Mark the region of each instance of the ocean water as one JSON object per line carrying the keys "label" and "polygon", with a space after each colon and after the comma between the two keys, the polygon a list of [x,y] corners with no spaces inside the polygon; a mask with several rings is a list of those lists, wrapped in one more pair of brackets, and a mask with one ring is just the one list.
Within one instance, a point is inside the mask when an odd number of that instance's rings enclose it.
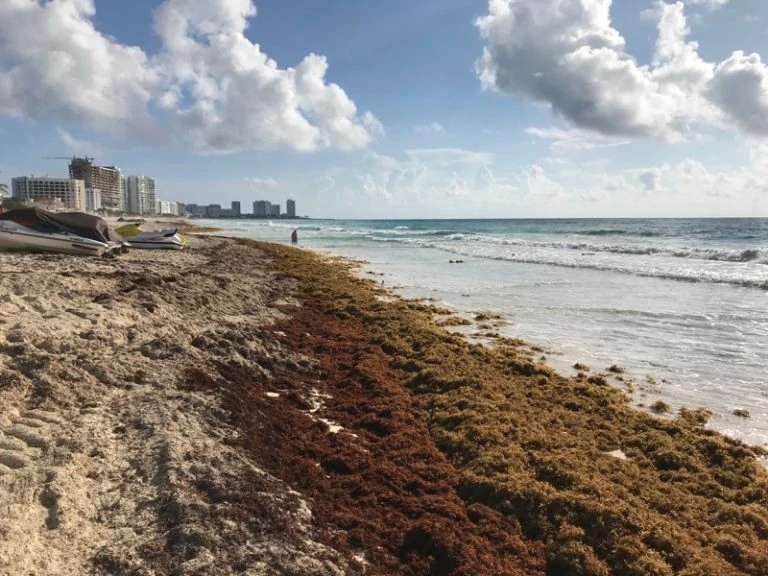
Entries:
{"label": "ocean water", "polygon": [[[580,220],[417,220],[361,221],[315,220],[292,221],[218,220],[204,223],[225,228],[223,234],[284,243],[290,242],[290,231],[297,227],[300,247],[368,261],[363,272],[377,273],[386,286],[407,297],[430,298],[468,318],[481,311],[499,314],[507,323],[499,332],[544,346],[549,363],[565,374],[574,373],[573,364],[581,361],[597,373],[616,363],[626,369],[625,378],[635,380],[634,404],[643,409],[659,399],[677,409],[705,407],[715,412],[709,426],[755,445],[768,446],[768,219],[720,219]],[[751,418],[735,417],[734,409],[747,409]]]}

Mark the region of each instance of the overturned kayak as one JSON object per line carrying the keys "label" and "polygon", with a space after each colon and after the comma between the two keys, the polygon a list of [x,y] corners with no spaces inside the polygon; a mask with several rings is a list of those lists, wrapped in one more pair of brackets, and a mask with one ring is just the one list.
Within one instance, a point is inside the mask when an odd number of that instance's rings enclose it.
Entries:
{"label": "overturned kayak", "polygon": [[140,249],[162,249],[181,250],[186,246],[187,242],[186,238],[177,233],[177,229],[166,229],[159,231],[142,230],[138,224],[128,224],[117,229],[116,232],[127,240],[129,247]]}
{"label": "overturned kayak", "polygon": [[118,247],[116,244],[103,242],[68,233],[56,233],[40,232],[23,226],[13,221],[0,221],[0,250],[44,252],[53,252],[80,255],[100,256]]}

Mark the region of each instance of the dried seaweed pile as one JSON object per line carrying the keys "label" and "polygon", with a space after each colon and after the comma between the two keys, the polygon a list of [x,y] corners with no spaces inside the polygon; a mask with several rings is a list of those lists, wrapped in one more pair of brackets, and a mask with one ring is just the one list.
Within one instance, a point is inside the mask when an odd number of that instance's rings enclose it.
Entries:
{"label": "dried seaweed pile", "polygon": [[[311,429],[301,429],[285,414],[286,430],[271,421],[270,446],[289,440],[307,462],[301,476],[294,479],[304,488],[333,496],[318,514],[322,520],[350,531],[348,546],[378,546],[397,555],[414,574],[504,574],[477,555],[516,551],[522,568],[536,569],[536,559],[525,559],[523,546],[500,537],[514,524],[528,541],[529,551],[544,553],[547,574],[621,575],[768,574],[768,475],[749,447],[701,427],[700,413],[686,412],[676,419],[660,419],[630,408],[622,391],[606,386],[601,378],[565,379],[534,358],[519,343],[502,341],[494,348],[475,345],[437,326],[430,306],[401,300],[383,301],[373,282],[354,278],[344,263],[327,261],[304,251],[260,243],[258,247],[272,258],[274,268],[299,281],[303,307],[293,318],[275,327],[284,345],[317,360],[322,376],[316,383],[329,396],[322,413],[361,441],[318,449]],[[334,498],[351,499],[370,512],[370,522],[346,516],[346,507],[335,509]],[[307,400],[301,382],[292,380],[281,385],[297,392],[296,409]],[[427,550],[432,568],[429,572],[412,555]],[[481,537],[485,547],[471,548],[471,534]],[[381,569],[396,569],[380,558]],[[444,530],[448,517],[456,522]]]}
{"label": "dried seaweed pile", "polygon": [[[234,446],[244,450],[258,465],[309,499],[316,528],[314,536],[347,558],[350,573],[420,575],[532,575],[544,573],[543,548],[539,543],[528,546],[523,542],[514,520],[482,503],[467,503],[457,494],[461,475],[434,443],[426,425],[419,417],[408,389],[402,385],[403,371],[390,366],[392,358],[366,336],[363,317],[348,310],[338,314],[331,294],[305,297],[300,307],[286,306],[289,318],[250,338],[261,346],[274,349],[248,358],[248,362],[217,361],[215,373],[201,368],[190,369],[181,381],[184,388],[216,394],[240,435]],[[260,516],[245,497],[237,502],[243,519]],[[273,266],[293,266],[286,259]],[[310,257],[311,264],[324,268]]]}

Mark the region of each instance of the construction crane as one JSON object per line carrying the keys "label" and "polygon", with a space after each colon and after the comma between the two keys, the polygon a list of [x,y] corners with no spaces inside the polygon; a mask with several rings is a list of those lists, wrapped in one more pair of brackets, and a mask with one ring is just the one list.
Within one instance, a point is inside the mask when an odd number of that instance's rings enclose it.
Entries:
{"label": "construction crane", "polygon": [[[61,156],[55,157],[41,157],[44,159],[55,159],[72,160],[76,158],[76,156],[72,155],[74,156],[69,156],[65,157]],[[95,160],[94,158],[85,156],[84,158],[85,160],[90,162]]]}

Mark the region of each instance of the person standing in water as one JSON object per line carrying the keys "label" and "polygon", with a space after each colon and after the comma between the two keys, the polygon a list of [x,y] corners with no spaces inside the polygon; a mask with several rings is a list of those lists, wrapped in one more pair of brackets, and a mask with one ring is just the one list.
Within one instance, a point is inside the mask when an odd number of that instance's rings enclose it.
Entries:
{"label": "person standing in water", "polygon": [[298,230],[294,229],[291,234],[291,243],[293,244],[297,244],[298,240],[297,231]]}

